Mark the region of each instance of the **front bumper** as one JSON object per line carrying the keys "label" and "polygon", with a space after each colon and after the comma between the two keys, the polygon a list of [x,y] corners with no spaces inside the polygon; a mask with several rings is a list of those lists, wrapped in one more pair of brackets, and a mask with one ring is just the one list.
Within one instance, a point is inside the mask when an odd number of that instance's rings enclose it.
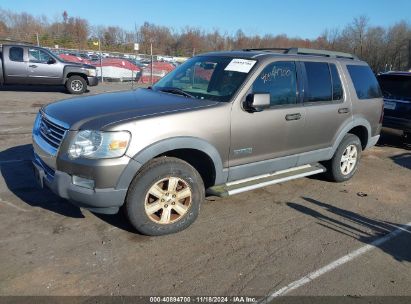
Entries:
{"label": "front bumper", "polygon": [[98,77],[96,76],[92,77],[87,77],[87,81],[89,86],[97,86],[98,84]]}
{"label": "front bumper", "polygon": [[386,127],[394,129],[403,130],[401,131],[411,132],[411,120],[409,119],[399,118],[385,115],[383,121],[383,126]]}
{"label": "front bumper", "polygon": [[[68,151],[70,141],[75,135],[75,131],[70,131],[68,126],[62,122],[50,117],[43,113],[39,113],[35,122],[32,136],[33,142],[34,158],[33,163],[34,171],[37,181],[41,187],[45,186],[49,188],[56,194],[61,197],[69,200],[79,207],[83,207],[95,212],[110,214],[117,213],[121,205],[123,205],[130,183],[141,166],[138,162],[125,155],[123,157],[110,159],[69,159],[68,154],[61,151]],[[60,141],[57,141],[56,130],[60,130]],[[50,134],[54,135],[49,138]]]}
{"label": "front bumper", "polygon": [[56,170],[55,171],[49,167],[36,155],[34,157],[33,163],[35,174],[38,184],[42,187],[47,186],[52,192],[61,197],[70,200],[74,205],[85,208],[96,213],[115,214],[123,204],[127,193],[127,189],[104,188],[102,189],[90,189],[75,185],[72,182],[72,176],[64,172]]}

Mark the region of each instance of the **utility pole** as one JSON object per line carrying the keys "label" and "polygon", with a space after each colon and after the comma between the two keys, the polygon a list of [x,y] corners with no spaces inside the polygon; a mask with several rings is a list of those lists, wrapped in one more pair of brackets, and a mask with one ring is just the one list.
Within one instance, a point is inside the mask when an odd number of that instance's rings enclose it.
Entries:
{"label": "utility pole", "polygon": [[40,46],[39,40],[39,36],[37,32],[36,34],[37,46]]}
{"label": "utility pole", "polygon": [[410,72],[411,70],[411,39],[409,40],[408,51],[408,68]]}
{"label": "utility pole", "polygon": [[99,48],[100,58],[101,74],[101,82],[104,83],[103,76],[103,71],[102,58],[101,43],[101,39],[99,38],[98,42]]}
{"label": "utility pole", "polygon": [[[134,43],[135,59],[136,60],[137,60],[139,49],[139,43]],[[133,69],[132,72],[132,89],[134,89],[134,80]],[[137,70],[136,72],[136,77],[137,75]]]}
{"label": "utility pole", "polygon": [[151,71],[150,82],[152,86],[153,84],[153,47],[151,42],[150,47],[151,63]]}

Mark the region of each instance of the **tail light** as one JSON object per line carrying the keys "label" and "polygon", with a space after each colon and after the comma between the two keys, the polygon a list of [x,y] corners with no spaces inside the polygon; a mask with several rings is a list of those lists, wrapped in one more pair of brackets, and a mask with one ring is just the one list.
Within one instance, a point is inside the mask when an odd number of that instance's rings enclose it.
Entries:
{"label": "tail light", "polygon": [[383,102],[382,106],[380,118],[379,123],[382,124],[384,115],[384,104]]}

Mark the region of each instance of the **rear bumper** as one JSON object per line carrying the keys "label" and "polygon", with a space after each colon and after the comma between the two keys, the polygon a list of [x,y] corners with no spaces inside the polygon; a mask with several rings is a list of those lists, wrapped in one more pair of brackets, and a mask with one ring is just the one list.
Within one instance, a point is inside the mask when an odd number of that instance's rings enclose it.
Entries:
{"label": "rear bumper", "polygon": [[91,86],[97,86],[98,84],[98,77],[87,77],[88,85]]}
{"label": "rear bumper", "polygon": [[386,127],[394,129],[402,130],[404,131],[411,132],[411,119],[397,118],[398,117],[386,116],[385,114],[383,121],[383,126]]}
{"label": "rear bumper", "polygon": [[372,147],[376,145],[380,137],[380,135],[377,135],[372,137],[368,140],[367,147],[365,148],[369,148]]}

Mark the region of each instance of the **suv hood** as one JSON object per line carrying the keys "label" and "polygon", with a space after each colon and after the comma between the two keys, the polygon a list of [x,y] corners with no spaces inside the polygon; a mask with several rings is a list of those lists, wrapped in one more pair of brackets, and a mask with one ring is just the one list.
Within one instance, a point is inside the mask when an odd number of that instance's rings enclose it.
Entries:
{"label": "suv hood", "polygon": [[84,97],[75,98],[54,102],[44,107],[42,111],[49,116],[60,121],[69,126],[69,130],[88,129],[102,129],[106,126],[121,121],[159,114],[163,115],[169,113],[179,111],[186,111],[213,106],[219,104],[218,102],[188,98],[181,96],[165,93],[157,92],[147,89],[139,89],[132,91],[109,93]]}

